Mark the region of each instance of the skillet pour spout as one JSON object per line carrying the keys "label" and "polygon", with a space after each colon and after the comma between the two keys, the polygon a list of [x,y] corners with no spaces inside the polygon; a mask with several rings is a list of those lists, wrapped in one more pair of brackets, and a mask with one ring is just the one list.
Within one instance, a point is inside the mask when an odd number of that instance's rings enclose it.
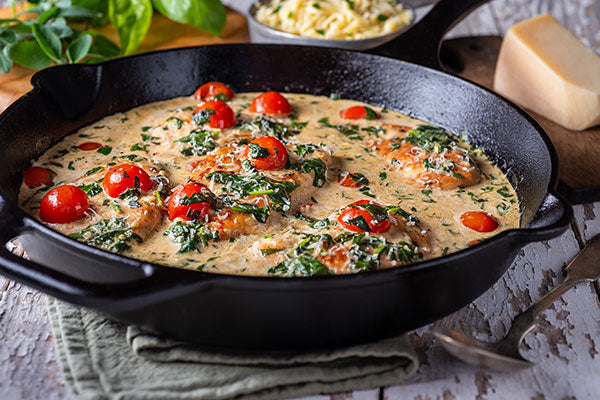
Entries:
{"label": "skillet pour spout", "polygon": [[[128,57],[96,65],[59,66],[39,72],[32,79],[34,89],[11,105],[0,117],[0,232],[4,243],[18,235],[29,256],[28,260],[13,255],[4,247],[0,247],[0,273],[60,299],[101,311],[116,319],[180,339],[226,349],[289,351],[337,347],[375,340],[412,330],[456,311],[483,293],[506,271],[520,248],[528,243],[558,236],[567,229],[572,218],[572,207],[553,192],[557,181],[557,158],[549,140],[538,124],[510,102],[476,85],[429,67],[378,55],[322,48],[274,45],[224,45],[169,50]],[[458,133],[466,129],[469,141],[481,149],[507,174],[519,197],[522,214],[522,228],[504,232],[473,247],[442,257],[399,268],[350,275],[286,279],[221,275],[177,269],[140,261],[94,248],[57,233],[25,214],[15,203],[24,167],[64,136],[103,117],[147,103],[190,94],[202,81],[225,81],[238,91],[272,90],[323,95],[338,93],[343,97],[391,108]],[[425,23],[448,27],[480,1],[441,0],[432,12],[434,16],[415,25],[413,29],[426,29]],[[457,4],[452,13],[441,13],[452,4]]]}

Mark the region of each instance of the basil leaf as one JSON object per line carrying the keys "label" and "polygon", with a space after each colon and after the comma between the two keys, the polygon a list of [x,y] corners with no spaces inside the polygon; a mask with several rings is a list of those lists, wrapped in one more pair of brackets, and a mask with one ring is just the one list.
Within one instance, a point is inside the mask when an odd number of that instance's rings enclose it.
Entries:
{"label": "basil leaf", "polygon": [[72,0],[71,2],[72,6],[81,7],[92,11],[101,16],[92,18],[92,24],[96,26],[101,26],[105,25],[108,21],[108,1],[104,0]]}
{"label": "basil leaf", "polygon": [[9,45],[5,50],[5,54],[16,63],[25,67],[36,69],[42,69],[47,67],[51,64],[51,60],[41,49],[37,42],[33,41],[27,41],[25,42],[19,42]]}
{"label": "basil leaf", "polygon": [[102,17],[102,14],[86,8],[77,6],[72,6],[68,7],[61,7],[57,15],[61,17],[72,18],[98,18]]}
{"label": "basil leaf", "polygon": [[67,24],[66,18],[59,17],[55,19],[50,23],[44,25],[48,27],[61,39],[73,36],[73,30]]}
{"label": "basil leaf", "polygon": [[53,18],[57,15],[59,11],[59,7],[54,7],[45,11],[41,14],[39,16],[37,22],[38,24],[42,25],[49,20]]}
{"label": "basil leaf", "polygon": [[4,73],[5,74],[9,72],[12,67],[12,60],[7,57],[2,50],[1,52],[0,50],[0,72]]}
{"label": "basil leaf", "polygon": [[3,43],[9,44],[14,43],[16,40],[16,35],[14,31],[8,29],[4,30],[0,30],[0,42],[5,42]]}
{"label": "basil leaf", "polygon": [[110,21],[116,30],[121,44],[123,54],[126,55],[132,54],[139,46],[146,34],[150,25],[153,11],[151,1],[149,0],[109,0],[108,7],[108,13]]}
{"label": "basil leaf", "polygon": [[154,7],[162,14],[174,21],[191,25],[215,35],[219,35],[224,27],[226,18],[226,11],[220,0],[152,0]]}
{"label": "basil leaf", "polygon": [[94,58],[99,61],[103,61],[107,59],[116,57],[120,54],[121,50],[117,45],[101,34],[93,30],[89,30],[84,32],[86,34],[90,34],[93,38],[93,42],[89,50],[88,55]]}
{"label": "basil leaf", "polygon": [[33,35],[42,51],[50,58],[58,63],[62,62],[61,56],[62,52],[62,45],[60,39],[56,33],[52,31],[52,29],[46,26],[42,26],[36,23],[32,25],[32,31]]}
{"label": "basil leaf", "polygon": [[66,51],[66,56],[70,63],[75,63],[86,57],[90,49],[92,42],[92,35],[86,34],[81,36],[72,42],[68,47]]}

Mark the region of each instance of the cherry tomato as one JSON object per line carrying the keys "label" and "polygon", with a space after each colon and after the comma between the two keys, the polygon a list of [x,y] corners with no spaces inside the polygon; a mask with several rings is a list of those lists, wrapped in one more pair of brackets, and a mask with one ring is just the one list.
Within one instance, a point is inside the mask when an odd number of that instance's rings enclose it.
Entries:
{"label": "cherry tomato", "polygon": [[345,187],[357,188],[361,187],[369,181],[363,175],[358,173],[352,173],[345,171],[339,175],[338,179],[338,183]]}
{"label": "cherry tomato", "polygon": [[[178,217],[187,220],[195,220],[203,218],[208,214],[211,209],[211,204],[207,201],[200,201],[189,204],[182,204],[182,202],[188,202],[201,199],[203,197],[210,197],[212,194],[206,186],[194,182],[190,182],[184,185],[180,185],[176,187],[170,197],[168,205],[168,214],[169,220],[173,220]],[[196,193],[203,194],[206,196],[199,196],[194,200],[193,197]]]}
{"label": "cherry tomato", "polygon": [[82,143],[77,147],[81,150],[86,151],[90,151],[95,150],[103,146],[101,145],[103,144],[96,142],[85,142],[83,143]]}
{"label": "cherry tomato", "polygon": [[283,115],[292,113],[292,109],[286,98],[279,93],[274,91],[270,91],[262,94],[254,99],[249,108],[250,112],[262,114],[274,114]]}
{"label": "cherry tomato", "polygon": [[212,100],[205,103],[195,109],[193,113],[195,115],[203,110],[208,109],[212,110],[212,115],[210,115],[209,122],[205,122],[209,127],[217,129],[225,129],[233,127],[235,125],[236,121],[235,115],[233,111],[225,102],[218,100]]}
{"label": "cherry tomato", "polygon": [[112,167],[106,174],[103,180],[102,185],[108,196],[115,198],[125,191],[130,188],[138,187],[143,193],[149,190],[153,187],[153,183],[148,174],[142,168],[132,165],[123,164]]}
{"label": "cherry tomato", "polygon": [[40,204],[39,216],[42,221],[50,223],[68,223],[73,222],[84,217],[89,207],[89,202],[86,193],[81,189],[72,185],[62,185],[50,190],[43,198]]}
{"label": "cherry tomato", "polygon": [[288,153],[281,141],[274,137],[264,136],[251,141],[247,146],[243,154],[243,157],[249,160],[254,167],[260,170],[279,170],[285,167],[288,160]]}
{"label": "cherry tomato", "polygon": [[344,119],[354,120],[359,119],[364,119],[371,120],[378,119],[379,115],[375,111],[368,107],[362,106],[352,106],[340,112],[340,117]]}
{"label": "cherry tomato", "polygon": [[50,170],[43,168],[34,166],[29,168],[24,171],[24,182],[27,186],[31,188],[44,185],[49,187],[53,182],[53,178],[56,174]]}
{"label": "cherry tomato", "polygon": [[344,208],[338,218],[338,222],[345,228],[351,231],[356,232],[384,233],[390,230],[391,226],[386,210],[383,206],[375,202],[368,200],[359,200]]}
{"label": "cherry tomato", "polygon": [[480,211],[473,211],[464,213],[459,217],[464,226],[473,230],[480,232],[491,232],[498,228],[499,224],[492,216],[487,213]]}
{"label": "cherry tomato", "polygon": [[198,88],[194,94],[194,98],[203,101],[207,101],[217,99],[217,97],[222,97],[218,95],[224,95],[230,100],[233,98],[234,94],[232,90],[226,85],[220,82],[209,82],[202,85]]}

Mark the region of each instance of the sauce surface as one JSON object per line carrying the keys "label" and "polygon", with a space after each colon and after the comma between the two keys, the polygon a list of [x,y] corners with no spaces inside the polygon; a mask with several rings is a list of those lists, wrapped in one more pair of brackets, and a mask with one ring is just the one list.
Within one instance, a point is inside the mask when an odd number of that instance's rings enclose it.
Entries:
{"label": "sauce surface", "polygon": [[[223,130],[209,128],[191,112],[202,102],[190,96],[153,103],[107,117],[68,136],[44,153],[33,165],[52,171],[51,178],[45,176],[40,185],[22,184],[18,203],[38,220],[41,199],[54,188],[68,183],[82,188],[89,197],[89,209],[83,218],[69,223],[48,223],[52,228],[84,242],[129,256],[170,266],[210,272],[249,275],[292,276],[353,273],[371,269],[395,267],[457,251],[506,230],[519,227],[519,200],[504,174],[479,150],[471,147],[460,138],[399,113],[355,101],[300,94],[284,94],[294,113],[287,116],[264,116],[248,111],[251,102],[261,93],[237,93],[228,104],[236,115],[236,126]],[[134,165],[149,173],[152,189],[109,198],[102,184],[111,166]],[[167,218],[167,209],[177,187],[192,180],[210,190],[205,197],[183,196],[176,201],[194,205],[191,221]],[[288,160],[279,170],[262,170],[266,147],[247,144],[264,136],[278,137],[287,150]],[[348,110],[353,107],[364,114],[355,120]]]}

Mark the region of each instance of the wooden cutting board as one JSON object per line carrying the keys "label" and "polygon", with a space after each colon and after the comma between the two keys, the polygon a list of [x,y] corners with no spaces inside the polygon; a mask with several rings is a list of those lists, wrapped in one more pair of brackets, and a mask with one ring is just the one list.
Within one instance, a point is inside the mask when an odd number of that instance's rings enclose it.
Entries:
{"label": "wooden cutting board", "polygon": [[[213,44],[240,43],[249,41],[245,16],[228,8],[226,25],[220,37],[216,37],[188,25],[179,24],[168,19],[157,13],[153,16],[150,28],[147,35],[137,51],[139,53],[162,49]],[[9,74],[0,74],[0,112],[4,110],[7,106],[32,88],[29,82],[34,70],[15,65]],[[97,30],[118,44],[118,37],[112,26],[109,24],[97,29]],[[8,8],[0,8],[0,19],[12,17],[12,10]]]}
{"label": "wooden cutting board", "polygon": [[[542,117],[530,112],[550,136],[559,154],[561,189],[571,202],[578,204],[600,200],[600,168],[596,164],[600,159],[600,126],[583,132],[576,132],[565,129]],[[244,15],[228,9],[226,25],[222,35],[218,38],[186,25],[179,24],[159,15],[153,17],[152,24],[148,34],[137,52],[144,52],[160,49],[210,44],[239,43],[248,41],[248,32]],[[491,89],[496,61],[502,38],[495,36],[462,38],[445,41],[443,47],[443,58],[450,69],[459,75]],[[12,102],[30,89],[30,78],[34,71],[16,65],[8,75],[0,74],[0,112]],[[117,42],[116,32],[108,25],[99,29],[104,35]],[[12,17],[12,11],[7,8],[0,8],[0,18]]]}
{"label": "wooden cutting board", "polygon": [[[527,112],[542,126],[551,139],[559,157],[560,175],[559,190],[574,204],[586,203],[600,200],[600,134],[600,126],[581,131],[568,130],[533,112]],[[443,46],[442,59],[449,68],[463,77],[492,89],[496,62],[502,39],[498,36],[483,36],[456,39],[445,41]]]}

